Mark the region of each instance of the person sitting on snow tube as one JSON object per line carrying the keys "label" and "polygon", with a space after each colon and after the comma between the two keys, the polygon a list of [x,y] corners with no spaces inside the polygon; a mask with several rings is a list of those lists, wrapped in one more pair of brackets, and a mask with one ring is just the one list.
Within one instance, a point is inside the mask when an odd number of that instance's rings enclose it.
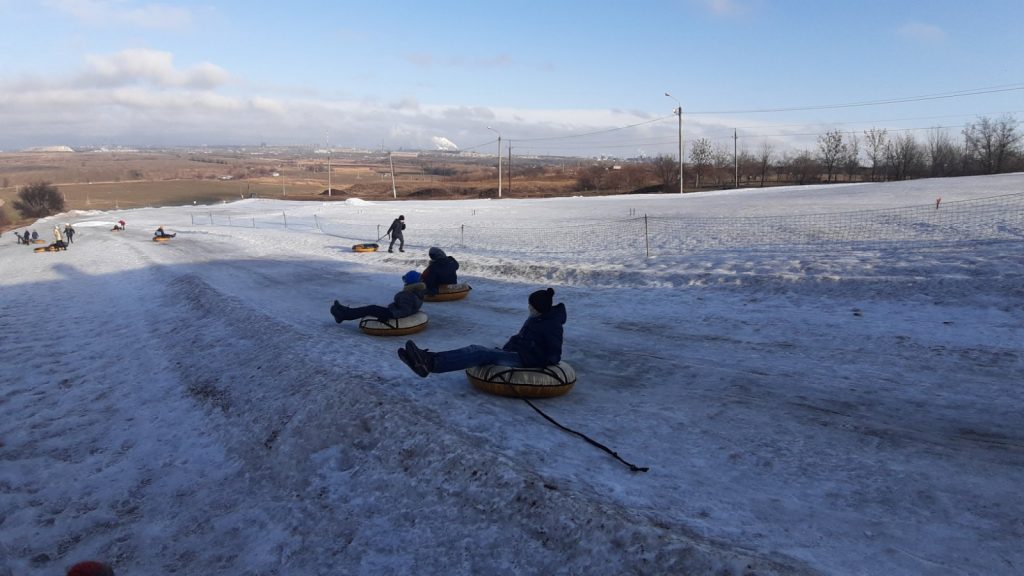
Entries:
{"label": "person sitting on snow tube", "polygon": [[563,337],[563,326],[568,318],[564,303],[553,305],[554,289],[548,288],[531,293],[528,300],[529,315],[518,333],[510,338],[502,348],[490,348],[478,345],[471,345],[461,348],[437,352],[421,349],[411,340],[407,341],[405,347],[397,351],[398,357],[418,375],[425,378],[431,373],[451,372],[477,366],[493,364],[511,367],[535,368],[559,364],[561,360]]}
{"label": "person sitting on snow tube", "polygon": [[420,274],[416,271],[409,271],[402,278],[404,285],[403,289],[394,295],[392,303],[386,306],[372,305],[357,307],[349,307],[340,304],[338,300],[334,301],[330,309],[330,313],[338,324],[344,321],[358,319],[368,316],[372,316],[383,322],[410,316],[418,312],[422,306],[424,293],[426,289],[425,285],[420,281]]}
{"label": "person sitting on snow tube", "polygon": [[457,273],[459,266],[458,261],[453,257],[447,255],[441,248],[435,247],[431,247],[428,252],[430,258],[430,262],[421,277],[427,288],[426,294],[431,295],[438,295],[439,287],[443,285],[458,284]]}
{"label": "person sitting on snow tube", "polygon": [[172,234],[167,234],[161,225],[154,233],[154,237],[161,238],[172,238],[176,236],[176,233]]}

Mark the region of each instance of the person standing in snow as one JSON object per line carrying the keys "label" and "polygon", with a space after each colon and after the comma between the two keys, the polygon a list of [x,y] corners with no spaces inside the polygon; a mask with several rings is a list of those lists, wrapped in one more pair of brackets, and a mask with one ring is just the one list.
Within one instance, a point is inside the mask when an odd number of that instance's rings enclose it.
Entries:
{"label": "person standing in snow", "polygon": [[33,241],[38,240],[38,233],[34,230],[32,230],[31,237]]}
{"label": "person standing in snow", "polygon": [[531,293],[528,300],[529,316],[517,334],[511,337],[502,348],[490,348],[478,345],[471,345],[461,348],[438,352],[421,349],[411,340],[407,341],[404,348],[398,349],[397,353],[400,360],[423,379],[430,374],[457,371],[476,366],[492,364],[513,367],[536,368],[558,364],[561,360],[563,337],[563,326],[568,318],[564,303],[553,305],[554,290],[549,288]]}
{"label": "person standing in snow", "polygon": [[67,239],[67,244],[73,243],[73,238],[75,231],[70,223],[65,223],[64,233]]}
{"label": "person standing in snow", "polygon": [[24,230],[23,243],[25,244],[29,244],[31,243],[30,238],[30,234],[28,230]]}
{"label": "person standing in snow", "polygon": [[427,287],[427,295],[436,295],[440,285],[458,284],[457,273],[459,266],[458,261],[453,257],[447,255],[441,248],[435,247],[431,247],[428,252],[430,262],[422,274],[421,279]]}
{"label": "person standing in snow", "polygon": [[120,226],[121,230],[124,230],[126,225],[125,221],[122,219],[118,221],[118,222]]}
{"label": "person standing in snow", "polygon": [[392,303],[386,306],[371,305],[352,308],[342,305],[336,299],[330,309],[330,313],[339,324],[345,320],[352,320],[372,316],[383,322],[389,320],[403,318],[414,314],[419,311],[423,303],[423,297],[426,287],[420,280],[420,274],[415,271],[409,271],[402,278],[404,285],[403,290],[395,294]]}
{"label": "person standing in snow", "polygon": [[404,215],[401,215],[393,221],[386,234],[391,236],[388,252],[391,253],[396,240],[399,241],[399,252],[404,252],[404,236],[403,231],[406,226],[404,220]]}

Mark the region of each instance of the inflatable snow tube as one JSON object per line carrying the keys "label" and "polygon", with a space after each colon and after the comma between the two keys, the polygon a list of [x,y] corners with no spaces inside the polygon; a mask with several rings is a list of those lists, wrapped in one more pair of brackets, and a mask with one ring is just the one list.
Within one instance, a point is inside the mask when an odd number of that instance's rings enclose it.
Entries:
{"label": "inflatable snow tube", "polygon": [[482,391],[502,396],[522,398],[546,398],[564,395],[572,389],[576,382],[575,370],[567,363],[563,361],[558,364],[539,368],[517,368],[495,365],[476,366],[466,369],[466,374],[472,386]]}
{"label": "inflatable snow tube", "polygon": [[380,245],[373,243],[364,243],[360,244],[353,245],[352,250],[355,252],[376,252]]}
{"label": "inflatable snow tube", "polygon": [[365,333],[377,336],[399,336],[411,334],[419,332],[426,328],[428,321],[428,316],[422,312],[418,312],[413,315],[397,319],[393,319],[385,321],[381,321],[374,317],[366,317],[360,320],[359,325],[360,329]]}
{"label": "inflatable snow tube", "polygon": [[34,252],[38,253],[47,252],[55,252],[61,250],[66,250],[66,247],[59,246],[52,244],[48,246],[34,248]]}
{"label": "inflatable snow tube", "polygon": [[174,236],[154,236],[153,239],[154,242],[163,243],[169,242],[173,237]]}
{"label": "inflatable snow tube", "polygon": [[465,283],[440,285],[438,293],[431,295],[425,295],[423,299],[427,302],[435,302],[459,300],[465,298],[471,290],[471,286]]}
{"label": "inflatable snow tube", "polygon": [[41,239],[36,239],[32,240],[32,243],[37,244],[46,244],[46,240],[39,238]]}

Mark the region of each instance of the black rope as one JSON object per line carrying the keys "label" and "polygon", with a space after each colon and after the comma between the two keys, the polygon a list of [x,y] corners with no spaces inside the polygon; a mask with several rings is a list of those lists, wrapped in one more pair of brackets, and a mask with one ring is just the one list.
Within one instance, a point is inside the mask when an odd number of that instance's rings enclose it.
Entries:
{"label": "black rope", "polygon": [[538,413],[554,425],[563,430],[576,435],[582,438],[592,445],[606,452],[627,466],[633,472],[645,472],[649,471],[649,467],[640,467],[628,462],[622,458],[614,451],[593,439],[580,432],[571,429],[559,423],[539,409],[528,399],[520,396],[520,398]]}

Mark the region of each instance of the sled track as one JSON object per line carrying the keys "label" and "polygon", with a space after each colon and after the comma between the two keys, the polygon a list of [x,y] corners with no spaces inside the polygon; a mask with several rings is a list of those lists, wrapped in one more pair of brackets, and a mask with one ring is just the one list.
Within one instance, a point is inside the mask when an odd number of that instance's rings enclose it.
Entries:
{"label": "sled track", "polygon": [[[259,507],[285,534],[294,526],[306,526],[303,539],[283,538],[275,545],[287,572],[319,572],[343,564],[373,571],[375,554],[391,558],[378,568],[394,567],[395,555],[408,558],[408,569],[428,573],[481,573],[509,568],[535,573],[618,573],[810,574],[814,572],[795,560],[765,556],[707,540],[678,525],[669,525],[609,504],[567,492],[504,457],[476,449],[474,439],[446,427],[438,415],[387,389],[399,383],[387,382],[370,373],[342,373],[323,359],[338,351],[321,342],[319,333],[307,336],[219,292],[192,274],[170,280],[161,308],[181,310],[170,329],[191,336],[172,342],[167,352],[185,393],[208,412],[210,427],[239,464],[234,480],[256,483],[264,501]],[[448,551],[438,555],[428,546],[421,550],[393,549],[406,530],[414,530],[417,516],[450,519],[448,531],[433,544]],[[368,543],[346,550],[345,544],[361,540],[359,526],[368,521],[392,526],[394,539],[370,545],[368,557],[345,557]],[[179,524],[180,534],[167,534],[172,539],[214,537],[199,528],[208,524],[198,520]],[[619,565],[592,566],[593,558],[619,558]],[[229,342],[204,335],[226,333],[239,335]],[[211,509],[231,509],[235,503],[211,503]],[[491,534],[495,523],[510,527],[501,534]],[[451,493],[451,486],[473,486],[467,492]],[[456,550],[462,565],[451,566],[452,550]],[[367,479],[359,471],[365,467],[375,470]],[[407,435],[409,425],[421,432]]]}

